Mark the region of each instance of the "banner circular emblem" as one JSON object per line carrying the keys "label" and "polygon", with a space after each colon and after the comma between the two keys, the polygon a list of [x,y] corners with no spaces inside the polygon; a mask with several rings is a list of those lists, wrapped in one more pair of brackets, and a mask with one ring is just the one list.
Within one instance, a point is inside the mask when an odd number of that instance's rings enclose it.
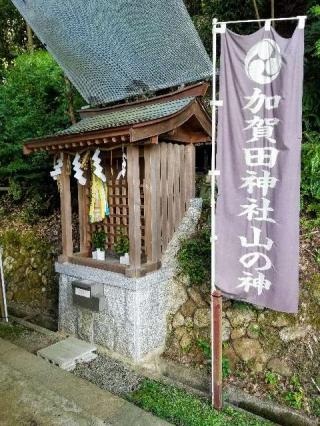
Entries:
{"label": "banner circular emblem", "polygon": [[277,78],[280,72],[282,62],[279,45],[273,39],[263,39],[263,40],[255,44],[248,52],[245,59],[245,70],[248,77],[253,81],[260,84],[268,84]]}

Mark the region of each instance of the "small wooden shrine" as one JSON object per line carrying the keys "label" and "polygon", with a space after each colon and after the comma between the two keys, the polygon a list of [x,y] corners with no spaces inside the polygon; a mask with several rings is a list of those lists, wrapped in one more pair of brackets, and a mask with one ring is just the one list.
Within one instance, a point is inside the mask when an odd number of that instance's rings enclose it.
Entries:
{"label": "small wooden shrine", "polygon": [[[55,155],[57,160],[55,168],[60,188],[63,252],[58,261],[94,267],[137,277],[157,269],[161,266],[161,257],[179,224],[188,206],[189,200],[195,196],[195,148],[197,144],[210,142],[211,121],[201,99],[208,88],[208,84],[200,83],[166,95],[159,96],[151,99],[117,105],[112,107],[84,109],[80,110],[81,120],[66,130],[53,136],[26,142],[24,146],[24,153],[29,154],[39,151],[47,151]],[[92,219],[92,179],[99,179],[98,166],[101,165],[100,176],[105,176],[107,212],[100,222]],[[107,255],[105,261],[92,259],[92,237],[94,232],[101,229],[105,230],[106,238],[105,247]],[[80,253],[74,253],[72,233],[72,200],[74,196],[78,197],[80,248]],[[118,239],[125,235],[129,239],[129,265],[120,264],[119,259],[113,254]],[[72,172],[72,164],[78,180],[78,194],[71,192],[70,179]],[[96,176],[92,171],[92,157],[95,156]]]}

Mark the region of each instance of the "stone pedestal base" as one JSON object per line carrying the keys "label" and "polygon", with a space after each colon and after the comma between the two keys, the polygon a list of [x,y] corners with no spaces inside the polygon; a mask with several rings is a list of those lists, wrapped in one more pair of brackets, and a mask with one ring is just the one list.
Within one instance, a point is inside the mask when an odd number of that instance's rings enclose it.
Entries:
{"label": "stone pedestal base", "polygon": [[[168,281],[172,274],[170,269],[163,268],[142,278],[131,278],[115,273],[68,263],[56,263],[56,272],[60,273],[59,286],[59,329],[64,332],[78,337],[89,342],[96,343],[133,360],[138,361],[147,355],[162,348],[165,344],[166,328]],[[74,293],[75,282],[81,282],[81,280],[95,288],[99,288],[100,297],[104,297],[104,303],[98,304],[102,309],[90,309],[90,303],[83,303],[79,304],[75,302]],[[90,297],[82,290],[77,292],[84,297]]]}

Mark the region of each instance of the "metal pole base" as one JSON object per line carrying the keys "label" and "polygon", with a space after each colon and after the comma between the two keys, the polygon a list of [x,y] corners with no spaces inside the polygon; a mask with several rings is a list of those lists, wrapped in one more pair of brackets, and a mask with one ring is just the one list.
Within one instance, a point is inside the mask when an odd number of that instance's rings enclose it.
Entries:
{"label": "metal pole base", "polygon": [[212,347],[212,403],[213,407],[217,410],[221,410],[223,405],[222,396],[222,295],[219,290],[215,290],[211,295],[212,311],[213,338]]}

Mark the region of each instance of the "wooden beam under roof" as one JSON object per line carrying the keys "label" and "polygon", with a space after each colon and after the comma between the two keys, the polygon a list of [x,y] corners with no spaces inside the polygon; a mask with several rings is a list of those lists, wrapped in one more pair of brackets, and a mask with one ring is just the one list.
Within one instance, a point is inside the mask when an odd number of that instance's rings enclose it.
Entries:
{"label": "wooden beam under roof", "polygon": [[130,129],[131,139],[132,142],[136,142],[143,139],[149,138],[155,135],[161,135],[178,128],[188,121],[191,117],[195,116],[201,125],[205,133],[209,136],[211,136],[211,122],[208,114],[200,107],[198,99],[191,103],[193,104],[187,106],[176,114],[148,122],[137,124]]}

